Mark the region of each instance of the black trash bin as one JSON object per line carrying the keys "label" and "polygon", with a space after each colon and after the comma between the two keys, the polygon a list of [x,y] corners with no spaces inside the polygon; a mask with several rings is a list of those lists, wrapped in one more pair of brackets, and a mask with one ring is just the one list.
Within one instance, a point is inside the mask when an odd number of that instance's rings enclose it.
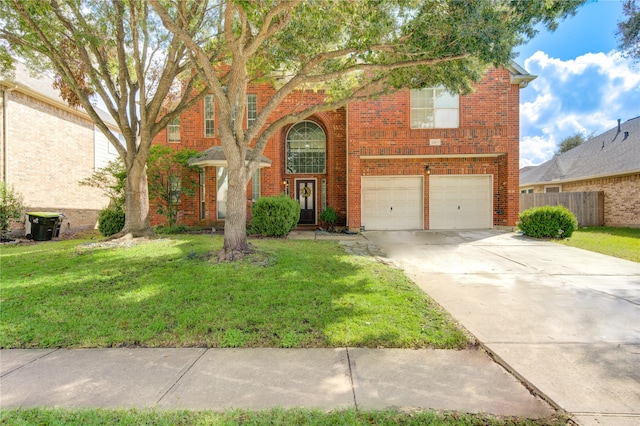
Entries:
{"label": "black trash bin", "polygon": [[36,241],[47,241],[59,236],[61,221],[63,215],[59,213],[47,212],[27,212],[28,218],[31,225],[31,230],[27,237]]}

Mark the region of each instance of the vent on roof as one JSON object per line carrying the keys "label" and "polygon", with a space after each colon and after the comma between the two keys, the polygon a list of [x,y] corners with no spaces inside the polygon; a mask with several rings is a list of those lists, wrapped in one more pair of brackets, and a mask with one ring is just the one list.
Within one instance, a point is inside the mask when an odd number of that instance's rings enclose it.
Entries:
{"label": "vent on roof", "polygon": [[605,141],[603,141],[602,144],[601,150],[603,150],[605,146]]}
{"label": "vent on roof", "polygon": [[622,141],[626,140],[629,136],[629,132],[627,130],[626,132],[625,130],[623,139]]}

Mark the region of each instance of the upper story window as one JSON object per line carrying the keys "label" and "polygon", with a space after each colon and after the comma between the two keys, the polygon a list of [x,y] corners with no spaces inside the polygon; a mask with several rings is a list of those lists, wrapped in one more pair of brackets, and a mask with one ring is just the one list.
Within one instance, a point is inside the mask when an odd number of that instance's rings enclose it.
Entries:
{"label": "upper story window", "polygon": [[168,142],[180,142],[180,118],[179,116],[175,118],[174,118],[167,127],[167,138]]}
{"label": "upper story window", "polygon": [[257,94],[247,94],[247,126],[250,127],[255,121],[257,117]]}
{"label": "upper story window", "polygon": [[411,128],[455,128],[459,127],[459,94],[452,94],[446,89],[442,87],[435,88],[415,89],[411,90]]}
{"label": "upper story window", "polygon": [[316,123],[309,121],[303,121],[292,126],[287,135],[286,142],[286,155],[287,163],[286,167],[287,173],[293,174],[296,173],[302,174],[321,173],[326,173],[326,137],[324,131]]}
{"label": "upper story window", "polygon": [[204,100],[204,127],[205,125],[204,134],[205,137],[214,137],[214,99],[213,95],[205,95]]}

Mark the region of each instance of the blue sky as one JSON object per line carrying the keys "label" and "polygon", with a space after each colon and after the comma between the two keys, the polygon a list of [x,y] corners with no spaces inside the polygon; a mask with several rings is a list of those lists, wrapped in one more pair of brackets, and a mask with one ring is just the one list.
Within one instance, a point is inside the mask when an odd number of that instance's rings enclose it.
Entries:
{"label": "blue sky", "polygon": [[601,133],[617,125],[617,119],[624,121],[640,116],[640,63],[623,57],[617,49],[618,42],[616,38],[617,24],[622,18],[622,2],[618,0],[591,1],[579,8],[576,15],[560,22],[558,29],[552,33],[542,30],[534,39],[516,49],[519,54],[515,61],[538,78],[520,91],[520,166],[538,165],[552,158],[557,146],[566,137],[581,131],[587,135]]}

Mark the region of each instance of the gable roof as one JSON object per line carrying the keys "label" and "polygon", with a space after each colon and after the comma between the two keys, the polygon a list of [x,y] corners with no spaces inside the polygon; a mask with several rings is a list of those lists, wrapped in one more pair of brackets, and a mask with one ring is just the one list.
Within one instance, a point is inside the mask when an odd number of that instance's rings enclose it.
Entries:
{"label": "gable roof", "polygon": [[636,117],[584,142],[580,145],[534,168],[523,168],[520,172],[520,186],[538,184],[559,183],[634,173],[640,173],[640,117]]}

